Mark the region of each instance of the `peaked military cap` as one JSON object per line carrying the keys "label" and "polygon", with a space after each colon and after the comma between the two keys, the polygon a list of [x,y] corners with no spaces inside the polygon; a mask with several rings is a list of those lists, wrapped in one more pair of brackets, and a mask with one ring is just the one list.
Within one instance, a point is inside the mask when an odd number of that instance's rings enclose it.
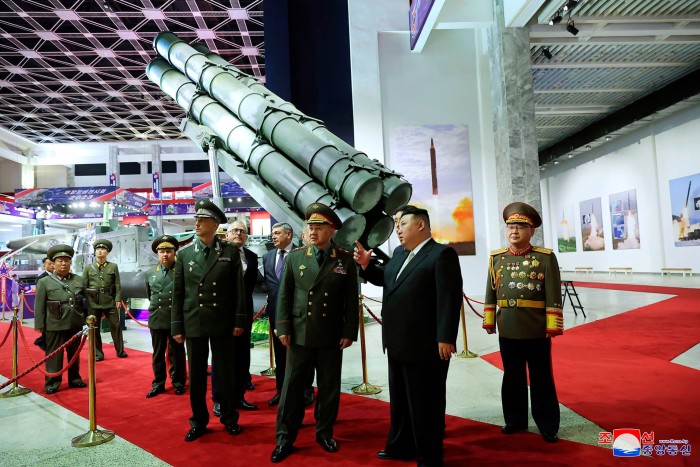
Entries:
{"label": "peaked military cap", "polygon": [[93,244],[93,248],[96,249],[100,247],[106,248],[110,253],[112,250],[113,246],[112,242],[106,239],[97,239]]}
{"label": "peaked military cap", "polygon": [[195,204],[196,212],[194,216],[195,218],[204,217],[211,218],[215,220],[221,224],[227,222],[227,219],[223,211],[210,200],[206,199],[200,199]]}
{"label": "peaked military cap", "polygon": [[542,223],[541,217],[533,207],[523,202],[513,202],[505,207],[503,213],[503,218],[506,224],[526,224],[534,228],[540,227]]}
{"label": "peaked military cap", "polygon": [[74,255],[74,249],[70,245],[64,244],[57,244],[50,248],[47,253],[48,258],[52,261],[59,257],[67,257],[72,258]]}
{"label": "peaked military cap", "polygon": [[312,203],[307,208],[305,212],[305,219],[308,224],[319,223],[323,223],[330,224],[333,228],[338,229],[342,228],[342,222],[335,212],[327,205],[320,203]]}
{"label": "peaked military cap", "polygon": [[163,235],[156,238],[152,243],[152,249],[154,253],[157,253],[157,250],[162,249],[173,249],[177,251],[179,247],[179,242],[172,236],[167,235]]}

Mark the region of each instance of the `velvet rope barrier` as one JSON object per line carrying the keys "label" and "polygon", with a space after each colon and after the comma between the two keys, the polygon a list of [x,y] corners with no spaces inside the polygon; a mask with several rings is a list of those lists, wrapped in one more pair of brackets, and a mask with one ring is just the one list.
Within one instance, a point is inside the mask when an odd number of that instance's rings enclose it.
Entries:
{"label": "velvet rope barrier", "polygon": [[357,386],[352,388],[352,393],[360,395],[371,395],[381,393],[381,388],[368,383],[366,356],[366,346],[364,320],[364,310],[366,307],[363,301],[364,297],[361,293],[359,296],[359,304],[358,308],[359,316],[359,329],[361,352],[361,358],[363,383]]}
{"label": "velvet rope barrier", "polygon": [[364,308],[368,313],[375,321],[381,325],[383,324],[381,319],[376,316],[370,309],[366,304],[363,304]]}
{"label": "velvet rope barrier", "polygon": [[470,298],[463,293],[463,297],[466,302],[474,313],[479,317],[483,319],[484,316],[476,311],[476,310],[472,305],[471,303],[472,301],[478,304],[485,304],[482,302],[480,302]]}
{"label": "velvet rope barrier", "polygon": [[130,318],[140,326],[148,328],[148,324],[147,323],[145,324],[134,317],[126,305],[124,301],[119,302],[119,306],[122,306]]}
{"label": "velvet rope barrier", "polygon": [[32,313],[34,313],[34,310],[29,306],[27,301],[26,298],[26,294],[22,294],[22,299],[25,307]]}
{"label": "velvet rope barrier", "polygon": [[260,309],[254,316],[252,320],[253,321],[257,320],[263,313],[266,310],[267,304],[263,304]]}

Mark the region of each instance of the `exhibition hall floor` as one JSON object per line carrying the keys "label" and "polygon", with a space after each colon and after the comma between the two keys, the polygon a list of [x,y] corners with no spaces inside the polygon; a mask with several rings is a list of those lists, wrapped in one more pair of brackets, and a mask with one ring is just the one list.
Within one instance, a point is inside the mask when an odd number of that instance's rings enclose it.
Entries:
{"label": "exhibition hall floor", "polygon": [[[553,341],[553,360],[562,413],[559,445],[545,445],[531,419],[529,432],[507,437],[499,433],[502,420],[500,396],[501,372],[497,338],[482,331],[481,320],[467,306],[466,319],[470,350],[480,355],[476,358],[454,358],[449,369],[447,401],[446,465],[498,465],[508,460],[515,465],[577,464],[619,465],[609,446],[599,445],[600,433],[626,428],[655,433],[657,445],[661,439],[686,439],[691,446],[698,443],[700,403],[697,388],[700,384],[700,277],[662,276],[651,274],[620,275],[563,273],[563,280],[574,280],[587,316],[575,316],[567,300],[564,310],[566,333]],[[24,381],[35,393],[0,400],[0,465],[179,465],[222,460],[209,457],[212,451],[228,448],[228,465],[266,464],[274,445],[274,411],[265,404],[274,391],[272,380],[258,376],[254,380],[258,387],[245,397],[262,408],[257,412],[241,412],[242,436],[225,437],[217,420],[210,420],[211,434],[191,444],[182,440],[188,428],[188,396],[175,397],[168,381],[168,392],[148,401],[150,362],[150,336],[148,330],[129,320],[124,335],[130,359],[116,359],[113,348],[105,348],[105,361],[97,364],[97,425],[116,431],[116,439],[105,444],[81,449],[71,448],[70,439],[88,430],[86,389],[68,389],[65,380],[58,394],[47,397],[43,392],[43,377],[32,372]],[[336,427],[341,451],[328,455],[313,443],[313,428],[303,428],[298,451],[283,464],[350,465],[393,465],[375,458],[373,453],[382,448],[388,414],[387,362],[381,350],[381,326],[373,322],[366,326],[368,381],[382,389],[380,394],[365,397],[351,396],[351,388],[363,382],[359,341],[344,352],[342,387],[344,394]],[[251,374],[258,375],[269,366],[268,345],[256,345],[252,350]],[[655,455],[652,461],[656,465],[691,465],[699,453]],[[0,347],[0,384],[10,375],[10,342]],[[87,368],[82,354],[81,375],[87,380]],[[0,341],[7,331],[7,322],[0,323]],[[23,330],[33,341],[30,319]],[[20,356],[20,372],[31,362]],[[381,305],[367,301],[377,316]],[[110,343],[109,333],[103,333],[103,342]],[[462,350],[461,331],[457,350]],[[305,427],[314,421],[307,416]]]}

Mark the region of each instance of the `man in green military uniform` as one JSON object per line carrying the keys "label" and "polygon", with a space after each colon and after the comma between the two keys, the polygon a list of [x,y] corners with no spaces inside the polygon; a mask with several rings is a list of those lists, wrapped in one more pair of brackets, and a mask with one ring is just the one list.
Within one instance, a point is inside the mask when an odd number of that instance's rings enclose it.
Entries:
{"label": "man in green military uniform", "polygon": [[185,393],[186,363],[184,343],[177,343],[171,335],[171,311],[174,271],[175,255],[179,245],[177,240],[173,236],[164,235],[155,239],[152,243],[152,249],[158,256],[159,264],[147,271],[146,276],[146,286],[150,302],[149,309],[148,324],[151,334],[153,351],[152,362],[154,377],[151,390],[147,393],[146,397],[151,398],[165,391],[166,373],[165,357],[166,353],[170,364],[170,377],[177,396]]}
{"label": "man in green military uniform", "polygon": [[524,203],[517,202],[507,205],[503,212],[509,248],[492,251],[489,260],[489,274],[485,300],[483,326],[490,335],[498,329],[500,350],[504,368],[502,387],[502,400],[505,424],[502,429],[502,434],[512,434],[528,428],[528,395],[526,366],[529,373],[531,390],[532,415],[545,441],[552,443],[559,441],[557,435],[560,422],[560,411],[553,377],[551,359],[551,338],[563,334],[563,324],[560,273],[556,257],[551,250],[531,245],[530,240],[536,230],[542,223],[540,216],[534,208]]}
{"label": "man in green military uniform", "polygon": [[[40,279],[37,285],[35,304],[35,316],[34,327],[38,332],[46,331],[46,355],[50,354],[63,345],[81,330],[85,322],[83,312],[83,282],[81,276],[71,273],[70,270],[74,249],[68,245],[60,244],[50,248],[47,256],[54,262],[55,268],[53,273]],[[86,387],[79,373],[79,357],[68,370],[69,388],[82,388]],[[59,373],[63,368],[63,350],[46,361],[46,371],[50,373]],[[45,376],[45,394],[56,394],[62,380],[62,376]],[[66,349],[68,362],[75,356],[80,344],[80,339],[75,339]]]}
{"label": "man in green military uniform", "polygon": [[[119,315],[116,305],[121,302],[121,291],[119,270],[117,264],[106,261],[113,247],[112,243],[106,239],[97,239],[93,245],[96,261],[86,266],[83,271],[83,285],[88,301],[89,312],[95,315],[99,326],[103,315],[107,318],[117,357],[124,358],[128,356],[124,349],[123,335],[119,322]],[[95,361],[102,361],[104,357],[101,335],[98,331],[95,335],[96,344],[95,355]]]}
{"label": "man in green military uniform", "polygon": [[276,426],[276,447],[271,456],[271,462],[282,462],[291,452],[304,416],[304,391],[308,383],[308,376],[315,364],[318,382],[316,440],[326,452],[335,452],[339,449],[333,437],[333,426],[337,416],[340,397],[340,383],[342,363],[342,351],[356,341],[358,329],[358,293],[357,270],[352,255],[332,244],[331,240],[336,230],[342,227],[342,222],[331,208],[319,203],[313,203],[307,209],[305,215],[308,231],[308,246],[290,251],[285,260],[278,293],[276,330],[280,340],[287,348],[287,363]]}
{"label": "man in green military uniform", "polygon": [[206,402],[209,347],[212,351],[212,365],[217,368],[219,386],[220,420],[229,434],[238,435],[241,431],[238,421],[239,415],[234,406],[235,398],[235,350],[234,337],[242,334],[246,323],[245,298],[239,248],[215,237],[219,224],[227,222],[225,215],[211,200],[200,200],[196,202],[195,227],[196,239],[188,246],[180,250],[175,266],[171,322],[171,331],[174,339],[182,344],[186,339],[190,381],[191,427],[184,440],[193,441],[205,434],[209,418]]}

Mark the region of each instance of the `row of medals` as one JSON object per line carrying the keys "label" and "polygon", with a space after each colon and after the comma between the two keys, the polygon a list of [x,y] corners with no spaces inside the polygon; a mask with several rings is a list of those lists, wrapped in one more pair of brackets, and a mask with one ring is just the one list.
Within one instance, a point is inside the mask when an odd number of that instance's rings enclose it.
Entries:
{"label": "row of medals", "polygon": [[[536,279],[542,281],[545,276],[543,272],[538,272],[532,271],[529,273],[522,271],[518,272],[521,266],[535,268],[541,263],[533,256],[530,260],[530,255],[526,255],[524,260],[520,263],[515,262],[511,263],[507,263],[507,270],[511,271],[510,276],[514,279],[524,279],[529,277],[532,281]],[[542,291],[542,284],[535,284],[531,282],[525,283],[512,281],[507,285],[511,289],[522,289],[526,288],[530,290],[535,290]]]}

